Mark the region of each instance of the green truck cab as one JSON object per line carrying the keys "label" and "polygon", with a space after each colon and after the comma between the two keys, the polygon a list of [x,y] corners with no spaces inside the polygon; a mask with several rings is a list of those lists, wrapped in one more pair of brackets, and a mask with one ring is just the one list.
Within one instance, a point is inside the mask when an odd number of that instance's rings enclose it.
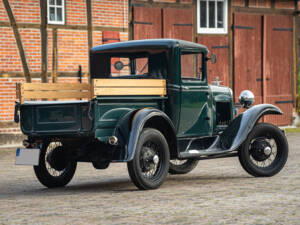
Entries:
{"label": "green truck cab", "polygon": [[282,114],[281,109],[269,104],[262,104],[249,107],[254,101],[254,95],[248,90],[241,93],[240,102],[247,110],[237,116],[232,90],[216,82],[212,86],[207,82],[207,60],[215,61],[215,57],[208,58],[209,51],[205,46],[187,41],[168,39],[154,39],[123,42],[102,45],[92,48],[90,52],[90,68],[92,84],[88,86],[89,99],[85,100],[69,101],[21,101],[16,104],[15,121],[20,121],[21,130],[29,137],[23,142],[26,148],[17,150],[17,164],[31,164],[39,181],[48,188],[64,186],[72,179],[76,169],[77,162],[91,162],[96,169],[106,169],[110,163],[126,162],[131,180],[140,189],[154,189],[159,187],[165,179],[167,174],[185,174],[195,168],[199,160],[224,157],[238,157],[244,169],[253,176],[272,176],[279,172],[285,164],[288,156],[288,144],[284,133],[274,125],[258,122],[264,114]]}

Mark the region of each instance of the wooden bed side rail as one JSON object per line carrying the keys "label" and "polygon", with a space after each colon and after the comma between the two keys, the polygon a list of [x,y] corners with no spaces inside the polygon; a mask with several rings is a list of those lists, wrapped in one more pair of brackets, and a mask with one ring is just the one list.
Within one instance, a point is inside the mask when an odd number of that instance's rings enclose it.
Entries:
{"label": "wooden bed side rail", "polygon": [[151,95],[166,96],[166,79],[93,79],[93,96],[99,96],[122,95]]}
{"label": "wooden bed side rail", "polygon": [[17,83],[16,90],[18,100],[19,99],[20,103],[24,103],[24,100],[41,99],[72,99],[85,98],[89,99],[92,98],[91,89],[90,84],[82,83]]}

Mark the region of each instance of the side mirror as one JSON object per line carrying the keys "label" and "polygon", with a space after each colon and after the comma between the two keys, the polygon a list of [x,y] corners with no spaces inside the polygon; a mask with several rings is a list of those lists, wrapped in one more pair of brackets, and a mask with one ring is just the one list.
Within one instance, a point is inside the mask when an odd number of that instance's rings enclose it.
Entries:
{"label": "side mirror", "polygon": [[211,60],[211,63],[214,64],[216,63],[216,55],[213,53],[212,53],[210,58],[208,57],[206,57],[206,61]]}
{"label": "side mirror", "polygon": [[124,67],[124,66],[123,62],[119,61],[117,61],[116,63],[115,61],[114,68],[119,71],[123,69]]}
{"label": "side mirror", "polygon": [[211,56],[210,61],[211,59],[212,64],[215,64],[216,62],[216,55],[212,53]]}

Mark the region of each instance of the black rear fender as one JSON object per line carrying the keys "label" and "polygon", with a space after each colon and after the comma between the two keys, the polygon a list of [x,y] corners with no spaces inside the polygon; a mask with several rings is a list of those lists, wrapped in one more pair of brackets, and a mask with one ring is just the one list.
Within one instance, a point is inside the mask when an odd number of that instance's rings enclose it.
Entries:
{"label": "black rear fender", "polygon": [[136,112],[133,116],[131,122],[131,128],[130,133],[128,139],[128,144],[126,157],[124,161],[130,161],[133,159],[138,141],[140,135],[143,129],[144,128],[149,127],[154,128],[160,131],[165,137],[169,145],[170,153],[171,158],[178,155],[177,145],[176,132],[172,122],[167,115],[163,112],[157,109],[150,108],[146,108]]}

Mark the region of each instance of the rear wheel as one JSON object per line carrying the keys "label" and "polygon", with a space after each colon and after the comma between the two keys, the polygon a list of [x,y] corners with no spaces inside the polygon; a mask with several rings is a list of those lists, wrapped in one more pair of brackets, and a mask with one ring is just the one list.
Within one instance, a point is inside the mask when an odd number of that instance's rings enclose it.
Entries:
{"label": "rear wheel", "polygon": [[144,190],[151,189],[155,189],[159,187],[164,181],[167,175],[169,167],[169,151],[168,144],[165,138],[162,133],[157,130],[150,128],[145,128],[142,132],[139,138],[136,151],[133,160],[127,163],[128,171],[131,179],[134,184],[140,189]]}
{"label": "rear wheel", "polygon": [[194,159],[190,159],[182,160],[174,159],[176,160],[170,160],[169,173],[172,174],[184,174],[188,173],[194,169],[197,165],[199,161],[199,160]]}
{"label": "rear wheel", "polygon": [[62,142],[56,141],[54,142],[44,142],[41,149],[39,161],[39,165],[34,167],[35,174],[39,181],[45,186],[49,188],[60,187],[64,186],[70,182],[74,175],[76,169],[77,163],[72,161],[68,161],[66,154],[66,150]]}
{"label": "rear wheel", "polygon": [[242,147],[239,152],[239,160],[243,168],[251,175],[259,177],[272,176],[278,173],[282,169],[285,164],[287,160],[288,154],[288,144],[285,136],[279,128],[271,124],[262,123],[255,126],[244,143]]}

